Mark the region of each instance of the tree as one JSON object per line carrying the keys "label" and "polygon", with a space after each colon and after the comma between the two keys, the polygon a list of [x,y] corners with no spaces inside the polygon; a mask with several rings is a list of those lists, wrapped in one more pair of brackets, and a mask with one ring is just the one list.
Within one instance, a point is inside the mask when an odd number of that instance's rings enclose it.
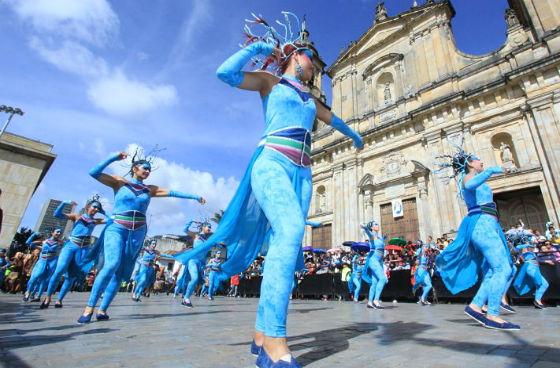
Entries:
{"label": "tree", "polygon": [[17,233],[15,234],[9,249],[8,258],[12,257],[18,252],[24,252],[27,248],[26,242],[33,232],[30,228],[21,227]]}

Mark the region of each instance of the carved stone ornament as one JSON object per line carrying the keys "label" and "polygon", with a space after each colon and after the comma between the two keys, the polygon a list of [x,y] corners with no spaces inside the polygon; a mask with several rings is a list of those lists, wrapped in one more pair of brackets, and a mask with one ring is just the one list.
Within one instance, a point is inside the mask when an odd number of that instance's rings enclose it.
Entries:
{"label": "carved stone ornament", "polygon": [[387,10],[383,1],[376,6],[376,11],[375,18],[376,22],[385,20],[387,17]]}

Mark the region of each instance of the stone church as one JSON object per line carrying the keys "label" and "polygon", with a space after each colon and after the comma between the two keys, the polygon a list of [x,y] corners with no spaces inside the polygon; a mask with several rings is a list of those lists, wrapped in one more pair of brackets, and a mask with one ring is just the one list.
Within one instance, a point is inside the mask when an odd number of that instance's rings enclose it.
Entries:
{"label": "stone church", "polygon": [[[462,144],[466,151],[476,153],[487,166],[501,165],[508,168],[509,173],[494,176],[488,181],[494,191],[503,226],[508,227],[521,218],[527,226],[544,231],[544,222],[551,221],[558,224],[560,217],[560,0],[509,0],[510,8],[506,10],[507,40],[498,50],[485,55],[469,55],[457,49],[451,26],[455,11],[450,1],[426,0],[425,4],[391,17],[382,2],[375,9],[373,26],[345,49],[326,71],[332,80],[332,110],[364,137],[365,147],[362,151],[354,150],[351,141],[320,121],[316,126],[312,151],[314,190],[309,219],[326,224],[321,228],[311,229],[306,233],[305,244],[325,248],[340,246],[344,241],[364,239],[358,224],[376,219],[387,236],[412,240],[447,234],[452,237],[466,212],[465,204],[458,198],[456,182],[445,172],[436,172],[438,155],[455,152],[454,146]],[[316,66],[319,74],[324,64],[318,59]],[[320,90],[320,74],[314,79]]]}

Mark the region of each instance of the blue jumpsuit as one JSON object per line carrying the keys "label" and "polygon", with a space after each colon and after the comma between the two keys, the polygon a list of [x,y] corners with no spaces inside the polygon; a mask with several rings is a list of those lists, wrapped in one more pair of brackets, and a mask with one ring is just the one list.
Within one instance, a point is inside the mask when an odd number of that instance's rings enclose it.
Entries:
{"label": "blue jumpsuit", "polygon": [[[502,172],[501,168],[489,168],[471,178],[462,188],[462,194],[469,211],[461,224],[456,238],[436,259],[437,268],[447,288],[454,294],[475,285],[480,274],[484,274],[482,283],[472,302],[481,309],[488,302],[488,315],[498,316],[500,312],[500,305],[502,296],[512,275],[512,262],[505,237],[497,218],[497,208],[493,200],[493,193],[486,181],[493,174]],[[488,269],[484,273],[483,269]]]}
{"label": "blue jumpsuit", "polygon": [[[206,259],[206,255],[204,254],[199,257],[190,259],[184,267],[183,278],[181,282],[186,289],[185,293],[183,294],[184,299],[189,299],[195,291],[198,284],[203,281],[203,273]],[[193,249],[199,247],[204,244],[206,240],[206,236],[201,233],[197,237],[193,244]]]}
{"label": "blue jumpsuit", "polygon": [[155,277],[155,271],[153,266],[157,257],[157,253],[146,248],[143,255],[140,263],[140,267],[138,273],[136,277],[137,285],[136,283],[135,293],[139,298],[146,288],[150,286]]}
{"label": "blue jumpsuit", "polygon": [[42,286],[48,283],[57,266],[58,257],[61,246],[61,241],[52,238],[49,238],[43,242],[41,252],[38,260],[35,264],[31,273],[31,275],[27,285],[27,292],[34,292],[38,286],[40,288],[39,297],[42,292],[43,288]]}
{"label": "blue jumpsuit", "polygon": [[425,302],[427,301],[427,298],[432,287],[431,277],[428,268],[428,263],[429,259],[423,247],[417,250],[416,254],[419,260],[419,264],[417,269],[415,273],[415,283],[413,287],[413,292],[415,292],[419,287],[423,287],[423,292],[420,301]]}
{"label": "blue jumpsuit", "polygon": [[370,251],[366,259],[365,268],[363,277],[364,281],[370,283],[370,288],[368,298],[368,302],[379,301],[383,290],[388,281],[388,280],[385,274],[383,262],[385,245],[384,238],[380,233],[372,232],[368,228],[364,229],[369,239]]}
{"label": "blue jumpsuit", "polygon": [[210,269],[209,278],[209,288],[208,295],[211,299],[219,287],[221,281],[219,276],[220,272],[220,264],[222,263],[222,259],[218,257],[211,259],[208,263],[206,267]]}
{"label": "blue jumpsuit", "polygon": [[83,270],[85,257],[88,253],[91,242],[91,235],[97,223],[90,215],[83,214],[74,224],[70,237],[66,242],[60,254],[56,268],[48,285],[47,294],[49,297],[55,293],[62,275],[66,273],[66,276],[57,300],[61,303],[65,296],[70,289],[76,279],[85,276],[85,270]]}
{"label": "blue jumpsuit", "polygon": [[6,270],[10,267],[10,262],[5,258],[7,257],[0,257],[0,289],[2,289],[4,284],[5,274]]}
{"label": "blue jumpsuit", "polygon": [[103,292],[103,298],[99,310],[106,311],[119,289],[120,283],[129,280],[133,271],[136,259],[142,248],[147,229],[146,220],[146,212],[151,199],[150,189],[139,180],[131,179],[132,182],[127,183],[118,189],[115,194],[113,214],[104,231],[103,240],[104,263],[95,280],[88,303],[88,307],[94,307]]}
{"label": "blue jumpsuit", "polygon": [[534,252],[529,251],[522,254],[524,262],[514,282],[514,287],[519,295],[524,295],[532,289],[535,289],[535,300],[540,304],[542,298],[549,286],[549,284],[546,279],[542,276],[537,258]]}

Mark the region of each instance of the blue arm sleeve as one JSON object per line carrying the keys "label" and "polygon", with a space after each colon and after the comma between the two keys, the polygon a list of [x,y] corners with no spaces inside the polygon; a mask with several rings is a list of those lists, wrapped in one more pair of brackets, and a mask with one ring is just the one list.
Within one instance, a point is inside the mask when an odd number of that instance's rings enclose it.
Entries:
{"label": "blue arm sleeve", "polygon": [[119,160],[120,156],[120,153],[115,153],[110,156],[110,157],[98,164],[89,171],[89,175],[96,179],[100,178],[99,177],[107,166],[108,166],[112,163]]}
{"label": "blue arm sleeve", "polygon": [[493,174],[502,172],[502,169],[498,167],[492,167],[487,169],[476,175],[472,178],[466,183],[464,185],[465,189],[469,190],[473,190],[475,189],[482,184],[492,176]]}
{"label": "blue arm sleeve", "polygon": [[333,113],[332,115],[332,119],[330,124],[332,127],[353,140],[355,147],[359,149],[363,149],[363,142],[361,136],[357,132],[352,129],[341,119]]}
{"label": "blue arm sleeve", "polygon": [[188,233],[189,229],[193,223],[195,221],[190,220],[192,221],[187,222],[183,230],[184,233]]}
{"label": "blue arm sleeve", "polygon": [[202,198],[201,197],[197,195],[189,194],[178,191],[173,190],[169,190],[169,192],[168,196],[171,197],[181,198],[188,199],[193,199],[198,201]]}
{"label": "blue arm sleeve", "polygon": [[27,239],[26,244],[27,246],[31,245],[34,240],[38,238],[40,234],[36,232],[35,232]]}
{"label": "blue arm sleeve", "polygon": [[313,221],[307,220],[306,223],[306,225],[310,226],[314,228],[321,227],[322,225],[323,224],[319,222],[315,222]]}
{"label": "blue arm sleeve", "polygon": [[373,235],[371,231],[366,227],[363,227],[364,232],[365,232],[368,237],[369,240],[372,241]]}
{"label": "blue arm sleeve", "polygon": [[244,76],[242,69],[252,58],[258,55],[263,55],[268,56],[273,52],[274,47],[264,42],[255,42],[240,50],[226,60],[217,70],[216,74],[219,79],[233,87],[237,87],[242,84]]}
{"label": "blue arm sleeve", "polygon": [[66,219],[65,215],[63,211],[64,206],[71,203],[70,201],[62,201],[59,206],[55,209],[54,214],[53,212],[54,217],[61,219]]}

